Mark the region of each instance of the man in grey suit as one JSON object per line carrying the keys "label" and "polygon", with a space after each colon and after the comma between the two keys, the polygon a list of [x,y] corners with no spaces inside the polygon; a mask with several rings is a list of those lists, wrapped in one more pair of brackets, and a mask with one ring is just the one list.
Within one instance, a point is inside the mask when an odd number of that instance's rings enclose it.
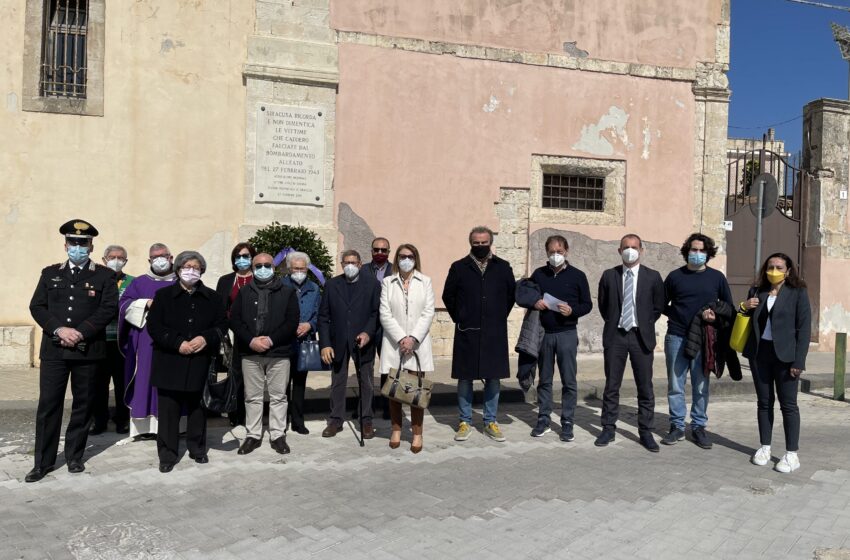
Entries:
{"label": "man in grey suit", "polygon": [[603,431],[594,442],[596,446],[603,447],[614,441],[616,424],[619,412],[619,393],[628,357],[631,361],[638,394],[638,425],[641,444],[650,452],[659,452],[659,447],[652,434],[654,427],[654,397],[652,381],[654,350],[656,344],[655,323],[663,312],[665,301],[664,285],[659,272],[639,264],[645,250],[637,234],[628,234],[621,239],[619,250],[623,264],[606,270],[600,278],[598,293],[598,307],[604,321],[603,337],[605,384],[601,417]]}

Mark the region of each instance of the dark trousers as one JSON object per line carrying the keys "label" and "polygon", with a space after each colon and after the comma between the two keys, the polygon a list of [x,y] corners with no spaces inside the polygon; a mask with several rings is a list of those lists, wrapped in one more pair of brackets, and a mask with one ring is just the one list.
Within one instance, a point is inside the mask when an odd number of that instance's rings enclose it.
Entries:
{"label": "dark trousers", "polygon": [[179,424],[182,410],[186,411],[188,416],[187,421],[186,442],[189,453],[195,457],[207,453],[206,438],[207,425],[205,412],[201,405],[202,392],[175,391],[158,388],[158,423],[157,446],[160,463],[176,463],[178,459]]}
{"label": "dark trousers", "polygon": [[236,344],[233,348],[231,374],[237,376],[239,380],[237,387],[237,404],[236,411],[227,414],[232,425],[245,425],[246,414],[245,407],[244,379],[242,372],[242,359]]}
{"label": "dark trousers", "polygon": [[539,355],[539,379],[537,388],[538,396],[538,420],[549,419],[552,409],[552,390],[555,364],[557,363],[562,384],[561,399],[561,426],[572,425],[577,401],[577,365],[576,361],[577,349],[577,333],[575,329],[562,332],[545,334]]}
{"label": "dark trousers", "polygon": [[655,401],[652,380],[654,355],[652,350],[647,350],[640,339],[637,329],[632,329],[628,332],[618,328],[614,334],[613,339],[607,342],[604,349],[604,368],[606,379],[601,416],[602,427],[608,429],[615,429],[619,413],[619,394],[628,357],[631,364],[638,394],[638,427],[640,432],[651,432],[654,428],[654,413]]}
{"label": "dark trousers", "polygon": [[67,461],[82,461],[91,422],[91,404],[94,397],[96,377],[100,365],[99,361],[53,360],[42,360],[40,366],[39,383],[40,391],[36,417],[35,452],[35,468],[48,468],[55,465],[60,436],[66,390],[70,377],[72,397],[72,409],[70,418],[65,434],[64,454]]}
{"label": "dark trousers", "polygon": [[[338,362],[335,361],[333,366],[330,402],[331,411],[329,423],[341,426],[345,415],[345,408],[347,380],[348,376],[347,371],[350,355],[347,350]],[[372,423],[373,375],[374,360],[360,364],[358,380],[360,399],[360,408],[363,416],[362,420],[364,424]]]}
{"label": "dark trousers", "polygon": [[93,419],[95,426],[106,427],[109,420],[109,388],[111,380],[114,389],[115,406],[113,420],[117,426],[129,423],[129,409],[124,403],[125,384],[124,379],[124,358],[119,349],[117,341],[107,341],[106,347],[107,353],[106,359],[101,362],[97,377],[93,407]]}
{"label": "dark trousers", "polygon": [[292,428],[298,428],[304,427],[304,406],[306,382],[308,371],[292,371],[289,386],[287,391],[288,409]]}
{"label": "dark trousers", "polygon": [[759,343],[757,359],[750,362],[757,398],[757,417],[761,445],[771,445],[775,399],[777,395],[782,415],[786,446],[786,451],[797,452],[799,447],[800,419],[797,397],[799,378],[792,377],[790,373],[791,364],[778,360],[772,341],[762,339]]}

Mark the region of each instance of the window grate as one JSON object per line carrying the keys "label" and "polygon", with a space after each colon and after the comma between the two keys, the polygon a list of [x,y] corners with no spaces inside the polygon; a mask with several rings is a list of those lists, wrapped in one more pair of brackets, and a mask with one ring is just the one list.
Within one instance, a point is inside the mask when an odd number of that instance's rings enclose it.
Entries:
{"label": "window grate", "polygon": [[546,208],[601,212],[604,211],[604,177],[558,174],[543,174],[543,192],[542,207]]}
{"label": "window grate", "polygon": [[66,97],[84,99],[86,94],[87,59],[86,55],[88,15],[88,0],[45,0],[45,11],[40,82],[41,95],[47,97]]}

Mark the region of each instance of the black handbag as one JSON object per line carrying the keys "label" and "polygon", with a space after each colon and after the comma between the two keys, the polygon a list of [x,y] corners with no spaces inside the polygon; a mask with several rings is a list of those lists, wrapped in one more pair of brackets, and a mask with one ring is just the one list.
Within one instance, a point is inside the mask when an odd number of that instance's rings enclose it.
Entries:
{"label": "black handbag", "polygon": [[321,358],[321,349],[318,341],[314,340],[306,340],[301,342],[300,341],[297,362],[297,371],[318,371],[329,370],[330,366],[324,363]]}
{"label": "black handbag", "polygon": [[[240,378],[234,374],[233,365],[233,347],[228,335],[218,331],[221,342],[220,360],[212,360],[209,367],[207,381],[204,388],[202,402],[205,409],[218,413],[231,413],[236,411]],[[227,376],[220,380],[218,376],[221,365],[226,368]]]}

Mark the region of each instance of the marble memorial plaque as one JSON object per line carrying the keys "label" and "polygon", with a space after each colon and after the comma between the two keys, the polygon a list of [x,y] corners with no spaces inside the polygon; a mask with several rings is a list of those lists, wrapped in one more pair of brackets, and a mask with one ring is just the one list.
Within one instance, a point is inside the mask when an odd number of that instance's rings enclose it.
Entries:
{"label": "marble memorial plaque", "polygon": [[254,194],[254,202],[268,202],[317,205],[324,205],[325,123],[322,109],[305,107],[264,104],[257,106],[256,145]]}

